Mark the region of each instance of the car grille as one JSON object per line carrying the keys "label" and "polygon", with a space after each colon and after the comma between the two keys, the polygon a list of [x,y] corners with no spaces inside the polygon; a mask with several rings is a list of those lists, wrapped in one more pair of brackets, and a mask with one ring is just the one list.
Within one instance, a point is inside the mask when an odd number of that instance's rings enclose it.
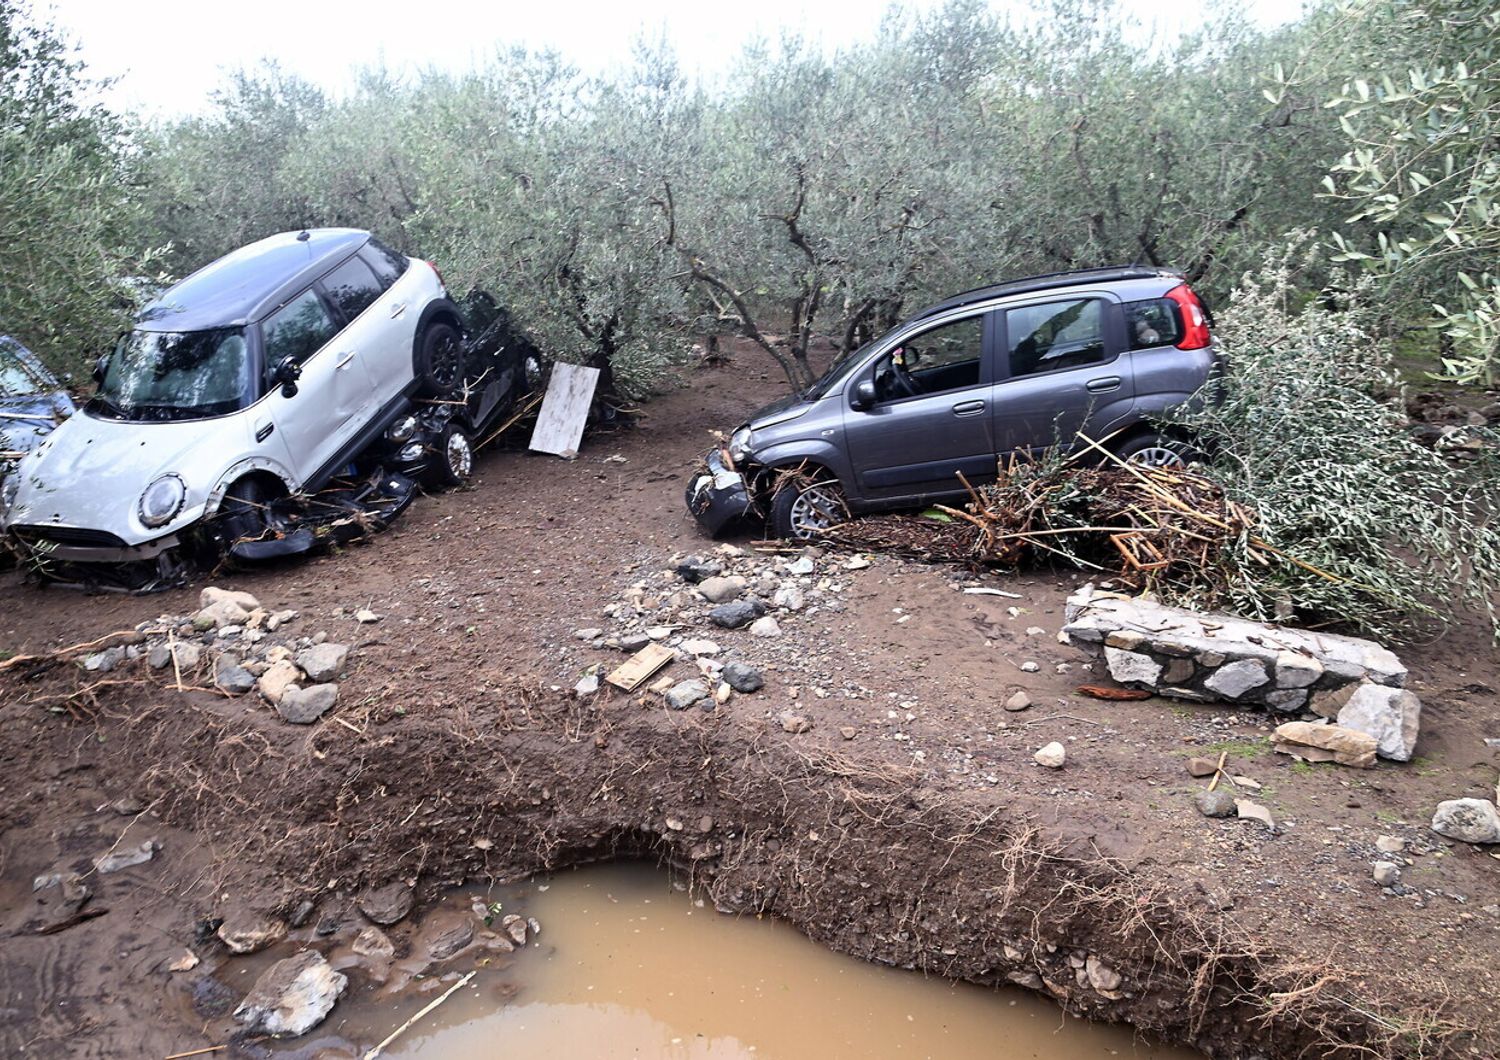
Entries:
{"label": "car grille", "polygon": [[49,544],[76,547],[107,548],[126,548],[126,544],[121,538],[107,531],[72,527],[18,524],[11,527],[12,532],[28,545],[45,547]]}

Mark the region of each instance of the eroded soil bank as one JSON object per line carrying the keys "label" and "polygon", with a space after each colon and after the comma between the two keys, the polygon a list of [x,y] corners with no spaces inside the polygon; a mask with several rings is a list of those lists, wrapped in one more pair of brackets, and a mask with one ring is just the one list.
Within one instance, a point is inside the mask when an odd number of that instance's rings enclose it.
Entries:
{"label": "eroded soil bank", "polygon": [[[224,954],[199,925],[231,908],[349,918],[363,889],[403,879],[429,898],[450,887],[625,856],[660,861],[718,909],[783,917],[818,942],[859,957],[983,983],[1016,982],[1047,993],[1075,1013],[1131,1023],[1215,1056],[1496,1055],[1496,861],[1482,850],[1441,842],[1424,827],[1435,802],[1492,788],[1496,660],[1476,627],[1401,654],[1428,709],[1417,763],[1367,772],[1300,768],[1265,749],[1269,718],[1235,710],[1092,701],[1075,694],[1085,656],[1054,641],[1070,576],[1042,574],[993,581],[1016,598],[963,596],[951,571],[877,557],[869,568],[844,572],[842,556],[819,557],[818,596],[773,638],[692,628],[695,612],[662,615],[766,670],[766,688],[708,710],[669,711],[657,695],[571,694],[583,668],[625,658],[574,638],[643,580],[654,597],[675,553],[710,550],[681,513],[681,482],[694,452],[771,387],[731,369],[653,405],[638,431],[600,439],[573,465],[501,452],[486,458],[476,490],[419,501],[395,530],[343,555],[233,580],[272,607],[298,608],[304,634],[323,631],[355,644],[336,710],[311,727],[288,725],[259,702],[176,688],[138,663],[100,679],[69,666],[4,679],[0,694],[0,886],[6,959],[0,966],[0,1053],[33,1056],[159,1056],[227,1041],[224,1006],[193,992],[198,973],[167,970],[188,945],[216,964]],[[194,607],[194,592],[123,600],[37,592],[6,576],[2,645],[11,652],[54,648]],[[32,879],[156,837],[161,850],[150,862],[90,880],[101,916],[42,937]],[[1261,784],[1279,828],[1199,817],[1184,757],[1222,752]],[[1385,895],[1369,876],[1379,834],[1406,839],[1408,897]],[[1067,743],[1068,766],[1044,771],[1030,754],[1051,739]],[[385,617],[365,629],[333,614],[367,606]],[[1029,712],[1008,716],[1001,705],[1019,688],[1033,700]],[[813,727],[790,733],[777,719],[792,707]]]}

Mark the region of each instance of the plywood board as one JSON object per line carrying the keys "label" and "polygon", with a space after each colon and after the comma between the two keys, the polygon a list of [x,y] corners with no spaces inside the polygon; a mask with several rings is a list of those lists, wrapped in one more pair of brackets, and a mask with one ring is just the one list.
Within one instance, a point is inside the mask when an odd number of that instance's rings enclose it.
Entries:
{"label": "plywood board", "polygon": [[632,691],[642,683],[676,657],[673,651],[657,643],[652,643],[643,648],[605,678],[608,683],[627,692]]}
{"label": "plywood board", "polygon": [[558,455],[568,459],[576,457],[600,372],[594,368],[558,363],[553,366],[548,387],[529,446],[531,450]]}

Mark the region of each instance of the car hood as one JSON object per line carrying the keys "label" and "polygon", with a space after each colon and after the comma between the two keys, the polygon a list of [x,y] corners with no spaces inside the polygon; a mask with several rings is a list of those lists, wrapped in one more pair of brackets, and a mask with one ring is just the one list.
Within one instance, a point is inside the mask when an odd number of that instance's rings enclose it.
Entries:
{"label": "car hood", "polygon": [[[83,412],[65,421],[19,463],[17,472],[22,478],[14,504],[6,517],[8,524],[57,525],[110,531],[131,545],[163,535],[197,517],[214,482],[195,481],[189,470],[196,462],[191,459],[193,452],[216,447],[221,420],[155,423],[121,422],[98,419]],[[166,472],[182,474],[189,493],[182,512],[172,524],[149,529],[140,523],[135,507],[143,491],[155,479]]]}
{"label": "car hood", "polygon": [[797,418],[806,413],[814,404],[794,392],[753,412],[747,421],[752,429],[762,429]]}
{"label": "car hood", "polygon": [[[0,396],[0,451],[27,453],[34,448],[64,420],[74,412],[73,403],[64,392],[52,394],[41,393],[9,396]],[[10,418],[7,414],[29,418]],[[44,417],[44,419],[34,419],[28,417]]]}

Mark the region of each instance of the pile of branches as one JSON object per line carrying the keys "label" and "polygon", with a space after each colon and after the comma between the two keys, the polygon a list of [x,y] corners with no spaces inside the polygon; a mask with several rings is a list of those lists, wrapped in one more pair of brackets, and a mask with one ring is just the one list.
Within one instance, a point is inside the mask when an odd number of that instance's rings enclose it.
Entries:
{"label": "pile of branches", "polygon": [[853,520],[830,530],[829,539],[849,547],[895,552],[932,561],[957,562],[972,568],[991,565],[1012,567],[1039,560],[1058,559],[1112,577],[1129,587],[1206,600],[1218,597],[1250,564],[1270,568],[1278,559],[1307,567],[1258,538],[1256,512],[1229,498],[1219,484],[1196,469],[1136,466],[1109,457],[1102,466],[1082,466],[1067,460],[1015,460],[1001,468],[996,484],[975,489],[966,480],[971,502],[963,509],[937,505],[919,516],[878,516]]}

